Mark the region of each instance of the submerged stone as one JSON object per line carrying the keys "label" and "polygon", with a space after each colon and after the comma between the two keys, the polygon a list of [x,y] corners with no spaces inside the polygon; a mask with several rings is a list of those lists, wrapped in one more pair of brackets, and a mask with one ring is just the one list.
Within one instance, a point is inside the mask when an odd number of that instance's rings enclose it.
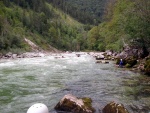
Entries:
{"label": "submerged stone", "polygon": [[107,64],[110,62],[103,60],[97,60],[96,63],[100,63]]}

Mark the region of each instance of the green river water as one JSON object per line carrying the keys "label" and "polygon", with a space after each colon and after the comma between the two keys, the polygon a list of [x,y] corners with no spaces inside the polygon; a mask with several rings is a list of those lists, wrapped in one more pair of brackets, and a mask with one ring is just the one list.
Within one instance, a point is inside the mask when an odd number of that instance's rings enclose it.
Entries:
{"label": "green river water", "polygon": [[144,76],[130,71],[122,68],[117,68],[111,60],[109,64],[99,64],[95,63],[95,59],[89,55],[85,53],[79,53],[82,54],[79,58],[73,53],[71,54],[62,54],[65,58],[54,58],[56,57],[55,53],[54,55],[37,58],[10,59],[8,60],[0,60],[0,113],[26,113],[28,109],[32,104],[37,103],[43,103],[47,105],[51,113],[55,113],[57,112],[53,109],[60,99],[66,94],[72,94],[78,97],[90,97],[93,101],[93,106],[96,110],[96,113],[101,113],[102,108],[107,104],[112,101],[114,101],[118,103],[122,103],[127,108],[130,113],[150,113],[150,95],[146,95],[142,94],[143,87],[148,87],[150,90],[149,85],[143,86],[138,81],[139,77],[140,78]]}

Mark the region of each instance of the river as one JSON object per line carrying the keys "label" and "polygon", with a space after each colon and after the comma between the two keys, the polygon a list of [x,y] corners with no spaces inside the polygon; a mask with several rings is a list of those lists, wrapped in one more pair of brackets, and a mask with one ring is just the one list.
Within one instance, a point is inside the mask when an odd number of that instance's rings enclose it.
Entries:
{"label": "river", "polygon": [[137,91],[139,93],[142,86],[138,84],[135,85],[137,79],[143,75],[126,70],[122,68],[117,68],[112,60],[109,64],[99,64],[95,63],[95,59],[91,56],[85,53],[79,53],[82,55],[78,58],[75,53],[71,54],[61,54],[63,55],[52,54],[51,56],[47,56],[38,58],[28,58],[16,59],[0,60],[0,113],[25,113],[32,104],[37,103],[43,103],[47,105],[51,113],[55,113],[54,107],[65,94],[72,94],[78,97],[90,97],[93,101],[93,105],[96,109],[96,113],[100,113],[102,108],[107,104],[112,101],[124,104],[130,113],[149,113],[150,109],[150,96],[145,96],[137,95]]}

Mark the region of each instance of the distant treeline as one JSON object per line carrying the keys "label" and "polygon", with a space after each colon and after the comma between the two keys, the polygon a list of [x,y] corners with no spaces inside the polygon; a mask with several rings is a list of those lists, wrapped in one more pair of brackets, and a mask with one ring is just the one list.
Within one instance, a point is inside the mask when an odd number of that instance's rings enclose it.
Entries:
{"label": "distant treeline", "polygon": [[[24,38],[28,38],[35,43],[45,50],[49,49],[49,44],[59,49],[64,50],[80,51],[81,50],[90,50],[103,51],[108,50],[120,51],[126,45],[130,45],[136,48],[143,48],[143,50],[148,51],[150,46],[150,0],[108,0],[110,1],[104,0],[1,0],[0,3],[0,52],[11,51],[29,51],[30,47],[24,42]],[[72,17],[68,16],[69,13]],[[74,16],[75,20],[72,18]],[[82,24],[78,22],[79,20]]]}
{"label": "distant treeline", "polygon": [[56,7],[59,8],[65,12],[66,13],[70,15],[82,23],[87,24],[89,24],[96,25],[102,21],[102,19],[104,12],[106,4],[109,1],[107,0],[46,0],[51,3]]}

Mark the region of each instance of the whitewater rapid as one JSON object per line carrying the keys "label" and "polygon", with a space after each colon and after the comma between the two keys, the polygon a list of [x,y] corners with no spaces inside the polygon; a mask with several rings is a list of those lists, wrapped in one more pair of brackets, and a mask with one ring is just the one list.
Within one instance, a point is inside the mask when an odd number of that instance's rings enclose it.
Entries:
{"label": "whitewater rapid", "polygon": [[[127,93],[134,91],[136,87],[130,87],[123,83],[123,81],[127,81],[137,77],[142,76],[140,74],[131,72],[131,71],[116,68],[114,62],[110,60],[109,64],[99,64],[95,63],[95,58],[88,54],[83,52],[84,53],[73,53],[53,54],[41,57],[16,59],[0,60],[0,113],[25,113],[30,106],[35,103],[43,103],[48,106],[51,113],[55,113],[55,110],[53,109],[58,102],[64,95],[69,93],[74,95],[78,97],[88,97],[92,98],[93,102],[93,106],[96,108],[96,112],[99,113],[99,110],[103,107],[108,103],[112,101],[115,101],[119,103],[123,103],[128,110],[132,112],[131,106],[135,105],[142,106],[148,106],[149,103],[145,101],[150,98],[140,97],[140,100],[135,99],[134,93],[131,95]],[[80,57],[79,57],[75,54],[80,54]]]}

